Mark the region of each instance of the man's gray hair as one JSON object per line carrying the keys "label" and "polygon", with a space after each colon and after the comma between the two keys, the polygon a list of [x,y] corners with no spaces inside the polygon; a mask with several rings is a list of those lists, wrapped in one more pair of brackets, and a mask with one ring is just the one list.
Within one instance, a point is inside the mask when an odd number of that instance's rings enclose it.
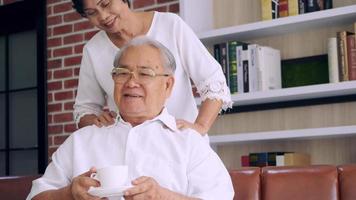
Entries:
{"label": "man's gray hair", "polygon": [[147,36],[139,36],[134,38],[122,47],[118,53],[116,55],[114,61],[114,67],[118,67],[119,61],[121,57],[129,47],[145,45],[148,45],[157,48],[160,52],[163,63],[164,66],[167,71],[173,74],[174,74],[176,67],[176,63],[173,54],[169,51],[170,50],[158,41]]}

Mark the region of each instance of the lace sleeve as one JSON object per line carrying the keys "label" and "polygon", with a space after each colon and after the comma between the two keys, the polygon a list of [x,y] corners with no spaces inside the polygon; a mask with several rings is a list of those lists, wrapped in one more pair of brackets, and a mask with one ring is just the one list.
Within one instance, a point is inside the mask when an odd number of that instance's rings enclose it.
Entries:
{"label": "lace sleeve", "polygon": [[220,100],[223,102],[222,106],[222,110],[227,110],[228,108],[232,108],[233,103],[231,99],[230,91],[226,84],[225,80],[211,79],[209,79],[198,85],[197,86],[198,93],[199,93],[202,99],[204,102],[207,98],[213,100]]}

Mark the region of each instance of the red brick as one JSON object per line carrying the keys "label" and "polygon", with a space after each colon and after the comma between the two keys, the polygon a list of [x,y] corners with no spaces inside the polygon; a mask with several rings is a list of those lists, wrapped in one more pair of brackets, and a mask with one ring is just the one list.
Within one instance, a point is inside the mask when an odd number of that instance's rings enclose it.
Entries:
{"label": "red brick", "polygon": [[73,25],[69,24],[71,25],[66,25],[55,27],[53,29],[53,35],[58,35],[67,33],[71,33],[73,30]]}
{"label": "red brick", "polygon": [[48,16],[52,14],[52,6],[48,6],[47,9],[47,14],[46,12],[47,16]]}
{"label": "red brick", "polygon": [[62,133],[63,131],[63,125],[49,125],[48,128],[48,134],[55,134]]}
{"label": "red brick", "polygon": [[78,86],[78,79],[71,79],[73,80],[68,80],[64,81],[64,86],[66,89],[69,88],[77,88]]}
{"label": "red brick", "polygon": [[60,15],[56,15],[58,16],[47,17],[47,26],[55,25],[58,24],[62,23],[62,16]]}
{"label": "red brick", "polygon": [[64,37],[63,42],[65,43],[63,44],[68,44],[82,42],[83,40],[83,34],[74,34],[76,35],[72,35]]}
{"label": "red brick", "polygon": [[52,35],[52,28],[47,28],[47,37],[51,37]]}
{"label": "red brick", "polygon": [[76,45],[74,48],[74,53],[77,54],[81,54],[83,50],[83,48],[85,44],[79,44],[81,45]]}
{"label": "red brick", "polygon": [[85,21],[83,22],[79,22],[75,24],[74,25],[74,31],[80,31],[88,29],[93,29],[94,27],[89,21]]}
{"label": "red brick", "polygon": [[85,33],[85,37],[84,38],[86,41],[91,39],[98,31],[99,30],[93,30],[95,31],[87,32]]}
{"label": "red brick", "polygon": [[[53,154],[57,149],[57,147],[49,147],[48,150],[48,156],[51,157]],[[50,159],[52,158],[48,158]]]}
{"label": "red brick", "polygon": [[53,144],[53,139],[52,141],[53,137],[52,136],[48,136],[48,146],[52,146]]}
{"label": "red brick", "polygon": [[75,102],[74,101],[72,102],[68,102],[64,103],[64,110],[73,110],[73,106]]}
{"label": "red brick", "polygon": [[178,4],[173,4],[169,6],[169,10],[167,11],[171,12],[176,13],[178,14],[180,10],[179,9],[179,4],[177,3]]}
{"label": "red brick", "polygon": [[75,124],[66,124],[64,127],[64,132],[68,133],[72,133],[76,131],[77,129]]}
{"label": "red brick", "polygon": [[58,103],[54,104],[48,104],[47,108],[48,110],[48,112],[52,112],[61,111],[62,109],[62,104],[61,103]]}
{"label": "red brick", "polygon": [[147,6],[153,5],[155,2],[155,0],[135,0],[133,3],[133,7],[134,9],[141,8]]}
{"label": "red brick", "polygon": [[48,39],[47,42],[47,46],[48,48],[62,45],[62,39],[61,37],[57,37],[57,38]]}
{"label": "red brick", "polygon": [[82,16],[75,11],[64,15],[63,18],[64,22],[69,22],[76,21],[82,19]]}
{"label": "red brick", "polygon": [[73,51],[72,47],[63,47],[65,48],[61,48],[59,49],[53,50],[53,56],[56,57],[68,55],[70,55],[74,52]]}
{"label": "red brick", "polygon": [[62,113],[60,114],[56,114],[53,116],[53,120],[55,123],[68,122],[73,120],[73,114],[71,113]]}
{"label": "red brick", "polygon": [[60,4],[53,6],[53,12],[56,13],[60,13],[72,10],[73,8],[72,9],[72,5],[71,1],[66,3]]}
{"label": "red brick", "polygon": [[157,0],[157,2],[158,4],[163,3],[172,2],[177,0]]}
{"label": "red brick", "polygon": [[52,80],[52,71],[47,71],[47,81],[50,80]]}
{"label": "red brick", "polygon": [[59,70],[57,70],[53,72],[53,75],[54,79],[59,79],[63,78],[72,77],[73,75],[73,70],[71,69],[64,69],[66,70],[61,69]]}
{"label": "red brick", "polygon": [[62,61],[61,59],[58,59],[54,60],[49,60],[47,63],[47,68],[51,69],[56,68],[58,68],[62,66]]}
{"label": "red brick", "polygon": [[73,99],[73,92],[71,91],[67,91],[63,92],[58,92],[54,94],[54,99],[57,101],[64,100],[68,100]]}
{"label": "red brick", "polygon": [[53,94],[52,93],[48,93],[47,96],[47,100],[48,102],[52,102],[53,100]]}
{"label": "red brick", "polygon": [[79,76],[80,71],[80,67],[76,68],[74,68],[74,74],[75,76]]}
{"label": "red brick", "polygon": [[54,145],[59,145],[63,144],[63,143],[68,137],[68,135],[63,135],[59,136],[54,136]]}
{"label": "red brick", "polygon": [[47,0],[47,6],[50,4],[57,3],[59,1],[57,0]]}
{"label": "red brick", "polygon": [[48,91],[58,90],[62,89],[62,83],[61,81],[57,81],[55,82],[49,82],[47,83],[47,87]]}
{"label": "red brick", "polygon": [[64,66],[68,66],[79,65],[81,62],[81,56],[78,56],[74,57],[66,58],[64,61]]}
{"label": "red brick", "polygon": [[157,7],[146,10],[147,11],[154,11],[163,12],[167,12],[168,9],[167,6],[160,6],[162,7]]}
{"label": "red brick", "polygon": [[51,124],[53,122],[53,118],[52,115],[49,115],[47,116],[48,124]]}

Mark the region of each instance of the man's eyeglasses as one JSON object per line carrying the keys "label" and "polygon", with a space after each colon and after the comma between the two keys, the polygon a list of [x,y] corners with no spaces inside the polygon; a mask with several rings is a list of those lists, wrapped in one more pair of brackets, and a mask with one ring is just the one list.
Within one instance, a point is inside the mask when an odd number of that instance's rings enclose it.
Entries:
{"label": "man's eyeglasses", "polygon": [[114,81],[117,83],[124,83],[131,79],[132,76],[136,76],[134,77],[141,83],[148,83],[153,80],[154,80],[155,77],[160,76],[170,76],[170,74],[159,74],[157,73],[153,70],[149,68],[139,68],[135,71],[130,71],[129,69],[120,67],[114,67],[111,73],[112,76]]}

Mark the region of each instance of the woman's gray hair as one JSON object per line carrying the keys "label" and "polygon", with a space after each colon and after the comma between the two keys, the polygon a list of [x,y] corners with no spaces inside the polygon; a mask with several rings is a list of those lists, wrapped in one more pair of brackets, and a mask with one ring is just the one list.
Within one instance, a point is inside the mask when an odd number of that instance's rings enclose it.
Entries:
{"label": "woman's gray hair", "polygon": [[161,57],[162,57],[164,66],[167,71],[173,74],[174,74],[176,68],[176,64],[175,59],[173,55],[169,50],[169,49],[159,42],[158,41],[147,36],[139,36],[134,38],[122,47],[118,52],[115,57],[113,65],[114,67],[118,67],[119,61],[121,57],[129,47],[144,45],[148,45],[158,49],[160,51]]}

